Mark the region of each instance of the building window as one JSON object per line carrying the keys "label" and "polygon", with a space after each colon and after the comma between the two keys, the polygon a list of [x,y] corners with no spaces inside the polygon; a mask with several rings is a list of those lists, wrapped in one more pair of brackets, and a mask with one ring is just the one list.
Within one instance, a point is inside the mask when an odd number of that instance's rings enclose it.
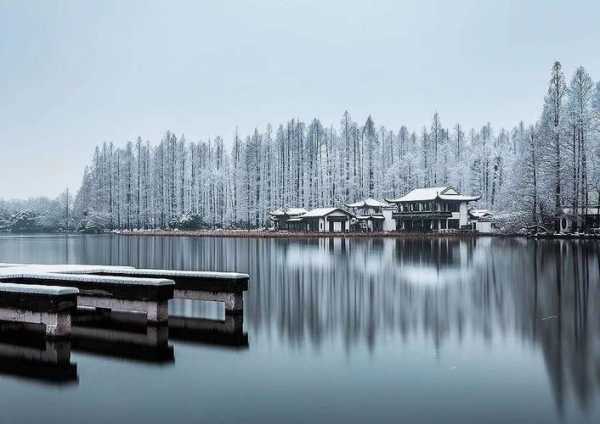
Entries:
{"label": "building window", "polygon": [[448,222],[448,229],[458,229],[459,227],[459,220],[455,219],[449,219]]}

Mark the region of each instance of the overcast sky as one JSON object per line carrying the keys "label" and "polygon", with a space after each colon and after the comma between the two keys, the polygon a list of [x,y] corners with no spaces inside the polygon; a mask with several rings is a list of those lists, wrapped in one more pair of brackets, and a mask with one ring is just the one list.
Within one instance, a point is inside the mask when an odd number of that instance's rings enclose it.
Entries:
{"label": "overcast sky", "polygon": [[222,135],[228,143],[238,126],[242,134],[296,117],[306,120],[318,117],[327,125],[338,124],[345,108],[361,123],[372,113],[376,123],[397,129],[403,124],[418,130],[429,123],[436,110],[447,127],[459,122],[468,127],[478,127],[489,121],[496,127],[511,127],[520,120],[537,119],[553,60],[560,59],[569,77],[577,65],[584,65],[596,81],[600,76],[600,2],[539,0],[457,1],[392,0],[386,1],[288,1],[276,0],[232,1],[38,1],[0,0],[0,198],[56,195],[67,186],[78,189],[83,167],[90,162],[94,146],[106,140],[121,144],[140,136],[155,143],[168,128],[192,141]]}

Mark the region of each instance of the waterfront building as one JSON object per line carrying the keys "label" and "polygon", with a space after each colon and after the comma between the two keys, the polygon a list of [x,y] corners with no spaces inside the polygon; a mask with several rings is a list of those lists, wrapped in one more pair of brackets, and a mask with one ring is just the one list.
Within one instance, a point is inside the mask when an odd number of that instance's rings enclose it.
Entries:
{"label": "waterfront building", "polygon": [[468,209],[470,229],[474,230],[480,233],[490,233],[494,232],[494,228],[493,215],[489,210],[485,209]]}
{"label": "waterfront building", "polygon": [[396,231],[423,232],[445,230],[456,230],[467,227],[469,223],[468,203],[479,200],[480,196],[463,195],[451,186],[431,187],[414,189],[404,196],[396,199],[386,199],[387,202],[397,206],[393,216],[396,222]]}
{"label": "waterfront building", "polygon": [[275,230],[294,231],[300,231],[302,222],[301,216],[307,213],[307,210],[303,208],[279,208],[269,213],[272,222]]}
{"label": "waterfront building", "polygon": [[351,229],[358,231],[372,232],[391,231],[395,230],[395,224],[392,215],[394,206],[371,198],[353,203],[346,204],[346,207],[350,208],[356,216]]}
{"label": "waterfront building", "polygon": [[331,207],[329,208],[317,208],[309,211],[301,216],[302,226],[302,230],[306,231],[332,233],[341,233],[350,231],[351,220],[357,218],[354,214],[340,208]]}

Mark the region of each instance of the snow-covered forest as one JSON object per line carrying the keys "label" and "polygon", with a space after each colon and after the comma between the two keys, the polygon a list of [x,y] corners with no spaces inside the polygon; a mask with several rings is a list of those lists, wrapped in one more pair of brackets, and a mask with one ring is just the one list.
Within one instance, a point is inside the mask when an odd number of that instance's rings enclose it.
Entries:
{"label": "snow-covered forest", "polygon": [[85,168],[81,187],[75,199],[73,211],[82,226],[126,229],[143,228],[248,228],[268,226],[268,211],[277,207],[313,207],[338,205],[370,196],[376,198],[397,197],[416,187],[452,185],[462,192],[482,195],[479,206],[529,222],[547,221],[562,206],[580,206],[597,202],[600,188],[600,82],[596,85],[582,66],[567,80],[559,62],[551,68],[548,86],[537,123],[519,123],[513,128],[494,128],[491,123],[484,123],[480,128],[468,129],[457,123],[447,122],[436,112],[429,125],[420,128],[378,126],[371,116],[362,123],[356,122],[348,111],[342,114],[340,121],[331,125],[316,118],[309,122],[296,119],[246,135],[237,135],[227,144],[221,137],[200,141],[192,141],[168,131],[157,145],[139,138],[124,145],[105,143],[96,147],[90,165]]}
{"label": "snow-covered forest", "polygon": [[41,232],[70,231],[76,228],[80,220],[72,216],[72,209],[71,198],[68,189],[55,199],[50,199],[42,197],[23,200],[0,200],[0,232],[6,231],[17,232]]}

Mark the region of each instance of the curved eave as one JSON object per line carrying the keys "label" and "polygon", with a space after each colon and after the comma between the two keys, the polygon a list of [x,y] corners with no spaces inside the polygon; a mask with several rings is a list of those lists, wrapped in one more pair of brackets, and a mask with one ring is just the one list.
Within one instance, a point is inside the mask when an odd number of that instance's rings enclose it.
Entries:
{"label": "curved eave", "polygon": [[360,208],[364,207],[364,202],[356,202],[358,203],[345,204],[346,207],[351,208]]}
{"label": "curved eave", "polygon": [[[458,201],[463,202],[468,202],[480,200],[481,196],[477,196],[454,195],[438,195],[438,198],[442,200]],[[457,197],[458,198],[453,198],[453,197]]]}

